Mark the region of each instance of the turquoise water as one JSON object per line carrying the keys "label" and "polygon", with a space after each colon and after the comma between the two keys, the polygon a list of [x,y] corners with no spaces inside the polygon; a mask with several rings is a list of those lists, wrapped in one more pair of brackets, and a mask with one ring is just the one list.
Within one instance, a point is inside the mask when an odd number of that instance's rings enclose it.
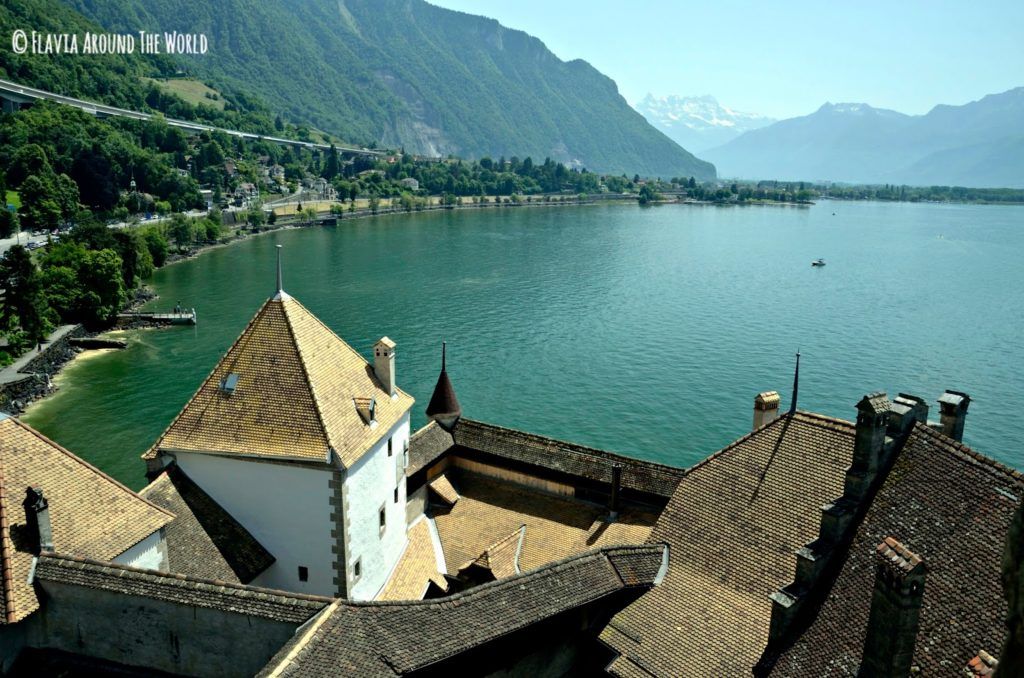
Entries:
{"label": "turquoise water", "polygon": [[[440,342],[449,341],[449,370],[466,416],[681,466],[692,464],[749,430],[753,397],[759,391],[777,388],[788,406],[794,352],[802,350],[800,407],[850,419],[859,396],[875,389],[920,394],[933,403],[946,387],[973,395],[964,439],[982,452],[1024,469],[1018,421],[1023,413],[1024,207],[824,202],[809,208],[664,206],[645,209],[633,205],[468,211],[388,216],[316,230],[293,230],[255,238],[158,271],[151,283],[162,297],[154,306],[168,310],[178,300],[199,310],[199,327],[130,332],[128,350],[91,355],[70,365],[59,378],[60,392],[30,408],[26,421],[134,488],[144,483],[139,455],[155,440],[274,288],[274,245],[283,244],[285,288],[364,355],[382,334],[397,341],[398,383],[416,397],[414,426],[419,426],[439,367]],[[821,270],[808,265],[819,256],[829,263]]]}

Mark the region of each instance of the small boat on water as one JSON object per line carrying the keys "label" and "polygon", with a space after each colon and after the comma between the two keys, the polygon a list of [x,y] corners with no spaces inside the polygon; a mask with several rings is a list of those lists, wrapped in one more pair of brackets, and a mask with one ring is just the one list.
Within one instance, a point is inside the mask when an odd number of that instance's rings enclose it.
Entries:
{"label": "small boat on water", "polygon": [[825,260],[821,258],[811,262],[812,267],[824,267],[826,264]]}

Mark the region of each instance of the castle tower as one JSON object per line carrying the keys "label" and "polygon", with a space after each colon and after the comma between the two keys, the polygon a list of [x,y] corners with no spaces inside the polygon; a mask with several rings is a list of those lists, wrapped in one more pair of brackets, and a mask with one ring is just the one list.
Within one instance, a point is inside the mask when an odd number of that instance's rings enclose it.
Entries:
{"label": "castle tower", "polygon": [[277,288],[146,456],[152,472],[173,462],[236,519],[277,559],[252,584],[285,590],[358,599],[375,597],[406,545],[404,455],[410,435],[410,411],[414,400],[394,384],[394,343],[385,338],[374,346],[376,368],[283,290],[279,267]]}

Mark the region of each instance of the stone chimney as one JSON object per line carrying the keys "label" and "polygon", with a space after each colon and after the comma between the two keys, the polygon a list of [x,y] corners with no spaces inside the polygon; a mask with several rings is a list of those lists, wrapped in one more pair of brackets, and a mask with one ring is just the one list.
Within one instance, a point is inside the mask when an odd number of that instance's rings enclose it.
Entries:
{"label": "stone chimney", "polygon": [[616,463],[611,466],[611,482],[608,521],[613,522],[617,520],[619,516],[620,500],[622,468],[621,464]]}
{"label": "stone chimney", "polygon": [[768,424],[777,419],[779,414],[780,396],[776,391],[768,391],[757,394],[754,401],[753,430],[757,430],[763,426]]}
{"label": "stone chimney", "polygon": [[891,536],[877,546],[877,566],[872,601],[859,676],[903,678],[910,675],[919,625],[919,618],[924,592],[926,569],[923,560]]}
{"label": "stone chimney", "polygon": [[31,553],[38,554],[43,551],[52,552],[54,548],[51,522],[48,507],[48,503],[40,488],[28,487],[26,493],[26,497],[23,502],[26,518],[26,525]]}
{"label": "stone chimney", "polygon": [[971,399],[966,393],[948,390],[939,398],[940,410],[940,419],[941,433],[957,441],[962,441],[965,419]]}
{"label": "stone chimney", "polygon": [[374,346],[374,371],[377,378],[381,383],[385,391],[392,397],[396,395],[395,364],[395,343],[386,336],[380,339]]}
{"label": "stone chimney", "polygon": [[844,495],[859,502],[872,484],[881,466],[885,452],[886,433],[889,421],[890,404],[884,392],[876,392],[864,396],[856,405],[858,412],[856,421],[854,451],[851,465],[847,474]]}

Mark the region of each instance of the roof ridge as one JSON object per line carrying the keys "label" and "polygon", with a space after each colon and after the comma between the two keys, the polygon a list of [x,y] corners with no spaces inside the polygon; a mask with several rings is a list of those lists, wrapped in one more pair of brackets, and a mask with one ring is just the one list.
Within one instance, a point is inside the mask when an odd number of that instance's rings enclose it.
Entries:
{"label": "roof ridge", "polygon": [[570,566],[604,558],[611,565],[609,557],[621,551],[632,551],[651,554],[664,552],[665,544],[660,542],[652,544],[624,544],[601,547],[578,553],[519,574],[489,582],[484,583],[464,591],[440,598],[421,600],[389,601],[376,600],[368,601],[344,600],[342,606],[357,608],[376,607],[422,607],[451,605],[464,602],[487,593],[492,589],[504,588],[541,578],[554,571],[558,571]]}
{"label": "roof ridge", "polygon": [[9,524],[7,514],[7,507],[6,486],[2,460],[0,460],[0,585],[5,623],[12,623],[16,621],[16,613],[14,609],[14,600],[12,584],[13,576],[10,549],[12,545],[9,533]]}
{"label": "roof ridge", "polygon": [[[663,471],[674,474],[685,473],[687,469],[628,456],[623,454],[539,434],[528,432],[513,428],[463,417],[455,429],[457,438],[458,427],[467,424],[473,426],[505,432],[511,432],[534,440],[558,444],[566,447],[573,451],[578,451],[592,456],[605,458],[612,457],[628,463],[647,467],[653,470]],[[429,423],[416,432],[425,431]]]}
{"label": "roof ridge", "polygon": [[111,569],[139,575],[145,578],[174,585],[193,584],[223,589],[231,589],[243,596],[270,596],[307,602],[330,603],[337,599],[327,597],[229,582],[181,574],[135,567],[111,561],[105,561],[58,552],[42,552],[39,557],[40,561],[52,561],[58,563],[65,561],[79,564],[91,568]]}
{"label": "roof ridge", "polygon": [[1024,473],[977,451],[965,444],[952,438],[924,423],[917,421],[914,427],[914,432],[920,432],[939,443],[949,452],[968,461],[972,462],[992,473],[996,473],[1003,476],[1007,476],[1019,483],[1024,484]]}
{"label": "roof ridge", "polygon": [[851,433],[855,430],[855,426],[850,422],[840,419],[801,410],[792,413],[786,412],[760,428],[750,431],[741,437],[733,441],[724,447],[714,452],[700,461],[685,470],[688,475],[703,467],[759,434],[779,425],[783,422],[797,417],[805,423],[812,425],[820,425],[818,421],[827,422],[847,425],[843,428],[849,428]]}
{"label": "roof ridge", "polygon": [[165,428],[151,447],[140,456],[144,459],[156,458],[159,447],[170,431],[214,376],[222,361],[236,348],[268,306],[271,300],[269,299],[256,311],[243,330],[235,339],[224,354],[216,361],[207,376],[202,380],[197,388],[178,412]]}
{"label": "roof ridge", "polygon": [[172,519],[176,517],[174,514],[148,500],[96,467],[28,425],[12,417],[14,423],[55,449],[62,454],[94,473],[119,489],[124,491]]}
{"label": "roof ridge", "polygon": [[[285,319],[285,323],[299,359],[304,381],[309,389],[312,397],[313,405],[324,438],[327,445],[326,456],[329,464],[335,453],[335,446],[330,433],[314,386],[311,379],[305,356],[294,329],[292,319],[286,307],[286,301],[293,302],[309,315],[313,315],[292,296],[286,299],[276,300],[281,306],[282,313]],[[276,301],[272,298],[268,304]]]}

